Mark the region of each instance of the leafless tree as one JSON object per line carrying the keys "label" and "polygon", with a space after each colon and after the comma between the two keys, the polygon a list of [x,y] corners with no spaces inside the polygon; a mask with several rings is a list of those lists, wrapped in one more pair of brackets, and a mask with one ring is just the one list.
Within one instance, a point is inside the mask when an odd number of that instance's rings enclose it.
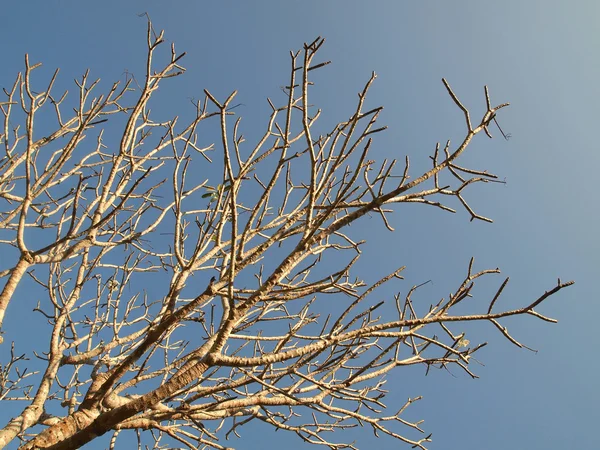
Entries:
{"label": "leafless tree", "polygon": [[[463,194],[473,185],[497,180],[490,172],[463,167],[456,162],[479,132],[489,133],[488,126],[506,102],[494,107],[485,87],[486,112],[475,122],[446,80],[442,80],[451,99],[464,114],[466,133],[458,146],[438,145],[431,158],[431,169],[410,177],[408,156],[398,172],[396,160],[377,163],[369,155],[374,136],[386,128],[376,126],[382,107],[366,110],[365,101],[376,74],[367,81],[350,116],[322,135],[315,131],[320,112],[309,104],[310,75],[328,63],[315,59],[324,41],[320,37],[291,55],[284,105],[268,102],[272,110],[262,137],[248,149],[233,111],[235,92],[220,101],[207,90],[203,99],[193,102],[193,117],[156,121],[150,113],[151,99],[162,83],[185,73],[173,45],[167,63],[158,67],[155,58],[164,39],[148,22],[146,77],[116,83],[103,95],[87,72],[77,81],[77,99],[52,93],[58,70],[41,93],[35,90],[32,76],[40,64],[31,64],[26,55],[24,72],[19,74],[0,105],[4,118],[0,141],[5,151],[0,163],[0,220],[4,285],[0,294],[0,325],[10,314],[9,303],[32,301],[21,296],[29,283],[46,293],[34,309],[48,324],[48,338],[33,356],[18,353],[20,336],[3,335],[3,346],[14,345],[0,369],[0,402],[15,417],[0,428],[0,448],[17,443],[23,448],[73,449],[110,431],[112,449],[123,430],[134,430],[142,447],[141,433],[146,431],[159,449],[175,442],[182,447],[225,449],[224,439],[232,439],[246,423],[259,421],[328,448],[356,448],[337,431],[360,425],[424,450],[429,439],[419,425],[403,419],[403,411],[419,398],[409,398],[405,404],[385,404],[385,375],[403,366],[422,365],[427,369],[456,366],[471,376],[472,355],[486,344],[471,344],[459,329],[461,321],[491,322],[508,341],[523,347],[502,324],[502,318],[524,314],[555,323],[537,311],[538,305],[573,282],[562,282],[517,310],[495,308],[508,279],[504,280],[482,311],[467,315],[455,313],[455,306],[470,296],[477,280],[500,271],[475,269],[473,259],[449,296],[424,309],[412,301],[418,286],[385,302],[395,306],[396,317],[381,318],[372,292],[400,276],[404,267],[394,268],[371,286],[350,275],[364,241],[353,240],[347,226],[373,212],[391,230],[387,217],[393,204],[418,203],[453,212],[445,200],[455,197],[473,219],[491,221],[471,209]],[[213,122],[221,137],[218,145],[205,145],[200,128]],[[29,357],[39,360],[36,370],[26,368]],[[328,313],[321,312],[326,297]]]}

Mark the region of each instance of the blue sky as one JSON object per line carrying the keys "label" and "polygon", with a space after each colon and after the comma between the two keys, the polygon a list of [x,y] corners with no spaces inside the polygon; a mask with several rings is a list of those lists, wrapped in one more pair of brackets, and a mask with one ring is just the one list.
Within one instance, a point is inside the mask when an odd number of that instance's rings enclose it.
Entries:
{"label": "blue sky", "polygon": [[[3,7],[1,87],[8,87],[23,67],[23,53],[44,64],[46,76],[59,66],[64,87],[88,68],[106,84],[123,78],[123,71],[142,72],[146,23],[137,14],[146,12],[186,56],[183,64],[188,70],[160,96],[161,114],[174,115],[192,97],[200,97],[204,87],[220,99],[237,88],[244,131],[249,140],[268,112],[266,97],[276,98],[287,79],[289,52],[320,35],[327,39],[321,57],[333,62],[319,74],[312,100],[324,109],[324,123],[332,125],[348,116],[357,94],[374,69],[379,75],[368,102],[386,107],[381,119],[390,129],[376,138],[374,155],[379,159],[410,156],[413,169],[425,168],[437,141],[458,140],[465,134],[463,118],[439,81],[445,77],[476,118],[484,111],[483,85],[488,84],[493,103],[512,102],[499,116],[499,123],[513,138],[489,140],[479,135],[460,163],[487,169],[508,182],[475,187],[466,197],[479,213],[495,219],[493,224],[470,222],[466,211],[453,215],[420,207],[398,208],[391,218],[396,233],[386,232],[376,216],[359,224],[369,242],[360,267],[364,278],[371,281],[401,264],[407,265],[402,291],[431,278],[432,283],[421,291],[426,304],[451,291],[473,255],[479,268],[498,267],[512,279],[502,299],[504,308],[526,303],[555,285],[556,279],[574,279],[577,283],[546,303],[540,311],[559,320],[556,326],[522,317],[507,322],[517,339],[540,351],[536,354],[511,346],[489,324],[475,327],[471,339],[491,343],[477,355],[485,365],[477,368],[478,380],[440,370],[424,377],[421,370],[394,373],[389,382],[393,393],[387,403],[418,395],[426,397],[409,413],[409,419],[424,418],[423,428],[434,434],[430,449],[581,448],[600,448],[600,439],[595,432],[600,391],[593,380],[600,369],[597,354],[596,318],[600,312],[596,283],[600,262],[599,215],[594,170],[600,163],[597,140],[600,64],[598,57],[600,4],[593,1],[560,2],[556,1],[372,2],[347,1],[259,2],[144,1],[132,0],[125,2],[5,2]],[[259,441],[265,428],[245,429],[243,441],[229,443],[238,448],[269,448]],[[361,448],[398,449],[396,441],[375,438],[364,429]],[[278,433],[270,443],[285,442],[288,449],[309,448],[296,438]]]}

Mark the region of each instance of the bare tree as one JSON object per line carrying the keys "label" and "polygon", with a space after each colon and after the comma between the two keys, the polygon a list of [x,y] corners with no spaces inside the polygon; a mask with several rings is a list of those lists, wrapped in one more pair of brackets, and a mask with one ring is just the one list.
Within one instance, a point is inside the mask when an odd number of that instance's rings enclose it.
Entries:
{"label": "bare tree", "polygon": [[[167,63],[158,67],[154,59],[164,38],[148,22],[146,77],[115,84],[104,94],[95,94],[99,87],[86,73],[76,82],[78,98],[70,105],[68,95],[53,95],[57,70],[43,92],[36,92],[31,76],[40,65],[28,61],[0,104],[4,119],[0,140],[5,152],[0,162],[0,219],[5,283],[0,294],[0,325],[10,302],[31,300],[18,297],[17,286],[31,284],[43,289],[46,297],[33,309],[49,324],[48,340],[39,345],[37,370],[26,369],[28,356],[18,353],[20,336],[3,335],[4,345],[13,340],[13,351],[0,370],[0,399],[3,409],[13,411],[14,418],[0,428],[0,448],[19,441],[22,448],[73,449],[110,431],[112,448],[123,430],[133,430],[148,431],[161,449],[167,436],[184,448],[224,448],[223,439],[233,437],[246,423],[260,421],[328,448],[356,448],[338,431],[360,424],[421,449],[431,440],[417,424],[403,419],[403,412],[417,397],[401,405],[384,405],[386,374],[403,366],[422,365],[427,369],[457,366],[472,377],[471,356],[486,344],[472,344],[455,328],[457,322],[490,321],[512,344],[523,347],[500,322],[506,316],[529,315],[550,322],[556,321],[537,312],[538,305],[573,282],[561,282],[518,310],[494,309],[508,280],[504,280],[482,311],[467,315],[455,313],[455,306],[471,295],[475,282],[500,270],[475,270],[472,259],[462,280],[458,280],[452,294],[425,309],[413,303],[417,285],[405,295],[389,299],[397,317],[382,319],[372,293],[386,282],[400,278],[403,267],[395,268],[371,286],[350,275],[364,241],[353,240],[347,227],[369,213],[376,213],[388,229],[392,204],[419,203],[454,212],[444,201],[455,196],[473,219],[491,221],[471,209],[463,194],[474,184],[497,180],[490,172],[459,166],[457,160],[478,133],[489,134],[488,126],[506,103],[494,106],[485,88],[486,112],[476,122],[445,80],[444,87],[465,118],[466,132],[459,146],[437,145],[428,171],[410,178],[408,156],[398,172],[395,160],[378,163],[368,157],[374,135],[386,128],[376,126],[382,107],[366,110],[365,100],[376,75],[367,81],[349,118],[322,135],[315,131],[320,112],[308,102],[312,71],[328,64],[314,59],[325,40],[318,38],[291,55],[284,105],[273,104],[265,131],[252,148],[246,147],[233,111],[235,92],[221,101],[206,90],[203,100],[194,101],[191,119],[153,120],[150,113],[150,101],[162,82],[185,72],[173,45]],[[221,143],[212,148],[198,129],[217,120]],[[206,172],[210,162],[210,176],[203,182],[194,174]],[[164,291],[144,288],[152,283],[163,283]],[[328,299],[328,314],[321,314],[323,300]]]}

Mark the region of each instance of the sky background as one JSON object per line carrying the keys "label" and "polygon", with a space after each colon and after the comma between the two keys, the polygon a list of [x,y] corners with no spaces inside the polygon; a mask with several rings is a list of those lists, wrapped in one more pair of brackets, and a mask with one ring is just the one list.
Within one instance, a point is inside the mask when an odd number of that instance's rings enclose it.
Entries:
{"label": "sky background", "polygon": [[[148,12],[157,29],[166,29],[166,39],[188,54],[183,63],[188,72],[169,85],[153,108],[170,117],[206,88],[221,99],[237,88],[244,133],[251,142],[254,127],[263,124],[268,108],[265,97],[281,100],[289,65],[289,51],[320,35],[327,39],[319,58],[332,60],[332,64],[319,72],[312,100],[324,109],[324,125],[346,119],[372,70],[379,74],[368,104],[386,106],[380,122],[390,128],[377,136],[373,158],[402,158],[408,153],[414,170],[427,167],[435,142],[458,141],[465,135],[464,118],[448,96],[440,80],[445,77],[476,120],[485,112],[483,86],[488,84],[493,103],[512,102],[497,118],[512,138],[506,142],[492,126],[496,140],[479,135],[458,163],[491,171],[508,183],[477,186],[466,195],[472,207],[495,223],[469,222],[469,215],[459,208],[456,215],[422,207],[399,207],[390,219],[397,232],[389,234],[375,216],[358,224],[368,242],[359,270],[368,282],[405,263],[405,283],[394,288],[406,292],[412,285],[433,280],[420,294],[427,305],[454,289],[473,255],[478,269],[499,267],[511,280],[498,306],[508,307],[526,304],[556,284],[557,277],[577,283],[545,303],[539,311],[560,321],[555,325],[524,317],[506,321],[514,337],[539,352],[522,351],[503,339],[490,323],[472,328],[471,341],[491,343],[476,356],[485,366],[473,367],[480,378],[474,381],[461,372],[435,371],[425,378],[423,369],[393,372],[387,404],[403,403],[407,397],[424,396],[407,414],[407,420],[425,419],[422,427],[433,434],[432,450],[526,448],[555,450],[600,448],[597,426],[600,392],[596,380],[600,365],[597,355],[598,277],[600,243],[596,169],[600,163],[597,141],[600,65],[598,56],[600,3],[593,1],[476,1],[370,2],[348,1],[167,2],[130,0],[95,2],[42,1],[3,2],[0,48],[2,56],[0,86],[9,87],[23,67],[23,54],[29,53],[31,62],[43,62],[46,77],[58,66],[65,86],[88,69],[105,83],[122,79],[124,71],[143,73],[146,21],[137,14]],[[284,443],[288,450],[309,448],[293,435],[269,434],[263,425],[243,429],[243,439],[228,444],[240,449],[274,448]],[[361,448],[404,448],[392,439],[376,439],[366,427],[355,432]],[[13,306],[8,315],[32,311],[24,306]],[[14,320],[4,328],[8,333],[18,325]],[[489,293],[504,279],[499,275]],[[100,441],[86,448],[104,448]],[[32,340],[44,337],[31,330]]]}

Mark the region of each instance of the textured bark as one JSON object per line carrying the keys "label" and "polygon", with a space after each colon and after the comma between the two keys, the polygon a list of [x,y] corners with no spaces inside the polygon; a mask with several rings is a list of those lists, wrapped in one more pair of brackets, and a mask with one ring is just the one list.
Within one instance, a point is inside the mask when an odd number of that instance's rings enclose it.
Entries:
{"label": "textured bark", "polygon": [[42,449],[67,450],[78,448],[109,431],[114,429],[121,423],[138,413],[159,402],[190,383],[201,376],[209,366],[206,362],[199,362],[173,378],[171,382],[143,396],[124,405],[101,414],[99,408],[82,410],[76,412],[59,423],[49,427],[36,437],[20,448],[24,450]]}
{"label": "textured bark", "polygon": [[12,270],[10,276],[0,294],[0,329],[2,326],[8,305],[23,276],[32,263],[32,258],[28,255],[25,257],[21,257],[16,265]]}

